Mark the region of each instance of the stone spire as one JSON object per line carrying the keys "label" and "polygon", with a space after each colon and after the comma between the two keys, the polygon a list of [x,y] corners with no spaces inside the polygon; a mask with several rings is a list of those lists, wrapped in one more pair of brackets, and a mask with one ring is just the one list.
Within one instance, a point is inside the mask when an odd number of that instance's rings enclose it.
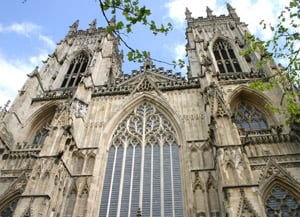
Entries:
{"label": "stone spire", "polygon": [[208,19],[209,18],[213,17],[212,11],[213,12],[207,5],[206,10]]}
{"label": "stone spire", "polygon": [[191,15],[191,13],[187,7],[186,8],[185,15],[187,20],[188,19],[192,18]]}
{"label": "stone spire", "polygon": [[88,30],[88,32],[92,32],[96,30],[96,28],[97,20],[95,19],[88,25],[90,26]]}
{"label": "stone spire", "polygon": [[228,2],[227,4],[227,9],[229,14],[232,18],[240,20],[238,19],[240,19],[235,11],[235,10]]}
{"label": "stone spire", "polygon": [[153,69],[152,68],[153,63],[151,57],[150,52],[148,52],[147,55],[146,60],[145,58],[144,66],[143,66],[145,71]]}
{"label": "stone spire", "polygon": [[79,20],[76,20],[69,28],[68,36],[69,35],[70,35],[77,32],[77,29],[79,24]]}

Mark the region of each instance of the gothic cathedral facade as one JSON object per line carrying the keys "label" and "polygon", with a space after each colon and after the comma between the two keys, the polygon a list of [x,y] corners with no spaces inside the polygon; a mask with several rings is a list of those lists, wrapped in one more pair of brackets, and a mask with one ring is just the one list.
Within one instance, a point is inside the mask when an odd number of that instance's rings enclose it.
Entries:
{"label": "gothic cathedral facade", "polygon": [[241,22],[234,9],[228,4],[228,15],[215,16],[207,7],[207,17],[192,18],[190,11],[186,10],[186,47],[188,67],[186,76],[155,66],[149,56],[142,66],[128,75],[122,72],[123,53],[118,50],[119,39],[102,28],[96,28],[96,21],[92,22],[87,30],[78,30],[78,20],[71,26],[67,34],[40,69],[36,69],[32,72],[9,109],[3,107],[0,114],[0,217],[132,217],[136,216],[153,217],[250,217],[300,216],[300,126],[284,124],[284,117],[270,112],[268,106],[280,107],[283,94],[281,87],[262,92],[249,88],[249,82],[259,79],[264,80],[278,71],[278,66],[271,61],[260,70],[256,66],[261,57],[257,52],[247,56],[239,56],[240,49],[247,48],[243,37],[249,32],[245,23]]}

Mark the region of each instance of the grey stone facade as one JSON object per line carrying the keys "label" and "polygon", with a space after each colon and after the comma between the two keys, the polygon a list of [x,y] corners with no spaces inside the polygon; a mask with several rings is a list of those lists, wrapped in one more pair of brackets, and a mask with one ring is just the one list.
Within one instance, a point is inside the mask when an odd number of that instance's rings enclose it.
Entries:
{"label": "grey stone facade", "polygon": [[227,5],[228,15],[214,16],[208,7],[206,17],[193,18],[187,9],[186,13],[187,27],[186,31],[188,66],[187,78],[157,66],[148,58],[140,68],[127,75],[122,72],[123,53],[118,51],[119,39],[107,33],[105,28],[97,28],[94,20],[87,30],[78,30],[78,20],[71,26],[66,36],[44,63],[42,68],[33,70],[9,109],[3,107],[0,114],[0,216],[24,217],[29,216],[61,217],[74,216],[86,217],[107,216],[173,216],[200,217],[300,216],[300,167],[299,126],[283,125],[285,119],[277,114],[272,114],[266,107],[270,105],[280,107],[283,91],[279,88],[262,92],[250,89],[248,84],[255,79],[265,79],[278,71],[276,64],[270,63],[258,70],[255,66],[261,57],[257,53],[244,57],[239,55],[240,49],[245,48],[244,35],[248,32],[247,25],[242,22],[232,7]]}

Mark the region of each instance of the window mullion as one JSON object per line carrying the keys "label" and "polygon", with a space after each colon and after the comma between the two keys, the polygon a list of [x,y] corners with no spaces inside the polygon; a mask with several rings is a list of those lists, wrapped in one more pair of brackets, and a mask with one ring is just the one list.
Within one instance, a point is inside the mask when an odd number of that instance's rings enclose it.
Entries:
{"label": "window mullion", "polygon": [[160,182],[161,180],[160,186],[161,190],[160,188],[161,196],[161,216],[164,216],[164,163],[163,158],[164,160],[163,153],[164,153],[163,150],[163,142],[164,141],[160,140],[160,179],[161,177]]}
{"label": "window mullion", "polygon": [[171,177],[170,178],[171,182],[172,196],[172,209],[173,217],[175,217],[175,213],[174,198],[174,185],[173,178],[174,180],[173,170],[173,166],[172,151],[172,144],[169,144],[170,160],[170,173]]}
{"label": "window mullion", "polygon": [[132,197],[133,181],[134,174],[135,158],[135,150],[136,146],[133,146],[132,162],[131,171],[130,186],[129,196],[128,211],[128,217],[132,217],[130,216],[131,212],[131,207]]}
{"label": "window mullion", "polygon": [[151,146],[151,167],[150,186],[151,184],[150,189],[150,217],[152,217],[152,213],[153,201],[153,168],[154,170],[153,165],[153,150],[154,148],[152,143]]}
{"label": "window mullion", "polygon": [[227,45],[225,51],[228,57],[229,65],[230,63],[232,70],[233,68],[233,72],[236,72],[233,62],[233,61],[228,50],[228,49]]}
{"label": "window mullion", "polygon": [[122,201],[123,184],[124,182],[124,175],[126,160],[126,156],[128,144],[126,144],[127,142],[127,140],[125,144],[123,144],[123,151],[124,149],[122,160],[122,166],[121,173],[119,189],[118,203],[117,212],[117,216],[120,216],[120,213]]}
{"label": "window mullion", "polygon": [[106,217],[109,217],[111,198],[112,191],[113,187],[113,183],[115,172],[116,159],[117,157],[118,148],[113,149],[115,150],[114,156],[113,167],[112,167],[113,169],[111,178],[111,182],[110,187],[108,200],[107,209]]}

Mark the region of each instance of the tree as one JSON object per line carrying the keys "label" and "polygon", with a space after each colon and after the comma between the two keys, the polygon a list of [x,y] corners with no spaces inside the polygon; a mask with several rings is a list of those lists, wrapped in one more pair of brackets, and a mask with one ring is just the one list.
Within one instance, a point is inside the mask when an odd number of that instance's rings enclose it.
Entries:
{"label": "tree", "polygon": [[277,18],[277,23],[274,24],[276,25],[266,24],[265,20],[260,23],[265,30],[268,29],[273,33],[271,39],[263,42],[249,34],[245,36],[247,44],[247,49],[242,52],[243,55],[248,55],[256,51],[260,54],[261,58],[257,68],[262,68],[266,63],[274,61],[274,59],[278,62],[282,62],[283,66],[280,63],[280,67],[277,73],[270,76],[265,80],[259,80],[251,84],[250,87],[260,90],[265,90],[277,87],[281,87],[284,91],[281,101],[283,109],[280,109],[275,107],[269,108],[273,111],[283,114],[289,123],[300,123],[300,54],[300,35],[299,31],[300,27],[300,0],[290,0],[290,4],[283,9]]}

